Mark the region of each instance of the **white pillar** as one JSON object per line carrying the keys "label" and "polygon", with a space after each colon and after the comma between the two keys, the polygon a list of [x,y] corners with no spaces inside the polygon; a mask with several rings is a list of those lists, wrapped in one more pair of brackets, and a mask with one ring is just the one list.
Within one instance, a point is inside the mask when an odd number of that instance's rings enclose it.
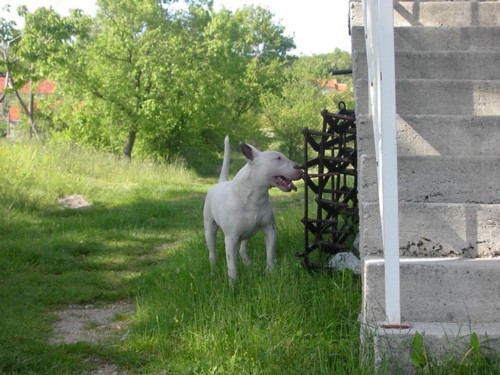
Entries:
{"label": "white pillar", "polygon": [[400,285],[399,250],[398,188],[397,163],[396,118],[395,73],[394,50],[393,9],[393,2],[388,0],[363,0],[365,23],[366,46],[368,67],[370,112],[373,123],[379,193],[379,200],[385,267],[385,303],[387,323],[400,325]]}

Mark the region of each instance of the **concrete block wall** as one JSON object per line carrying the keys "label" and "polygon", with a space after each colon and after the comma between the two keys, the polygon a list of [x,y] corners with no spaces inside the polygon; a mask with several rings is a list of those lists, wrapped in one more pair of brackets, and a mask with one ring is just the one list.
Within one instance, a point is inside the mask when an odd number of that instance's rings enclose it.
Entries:
{"label": "concrete block wall", "polygon": [[[397,131],[400,216],[401,302],[402,321],[421,327],[427,324],[489,324],[500,327],[500,212],[500,1],[457,1],[394,1]],[[368,326],[385,321],[383,257],[378,201],[372,125],[368,109],[368,88],[362,6],[360,0],[351,0],[351,31],[358,139],[359,196],[360,208],[360,249],[363,265],[363,305],[362,318]],[[402,339],[392,332],[380,342]]]}

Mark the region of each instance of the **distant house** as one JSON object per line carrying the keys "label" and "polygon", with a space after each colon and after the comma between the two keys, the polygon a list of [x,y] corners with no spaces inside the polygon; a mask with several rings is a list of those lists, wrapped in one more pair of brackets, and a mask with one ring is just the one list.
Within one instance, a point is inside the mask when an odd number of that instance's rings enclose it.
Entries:
{"label": "distant house", "polygon": [[319,80],[318,82],[320,89],[322,92],[327,93],[333,91],[347,91],[348,89],[348,84],[338,83],[337,79],[331,79],[327,80],[325,79],[323,80]]}
{"label": "distant house", "polygon": [[[21,121],[22,108],[12,94],[9,97],[3,100],[0,104],[0,112],[6,126],[7,136]],[[43,80],[34,88],[33,92],[35,96],[35,101],[34,105],[36,109],[37,104],[36,97],[39,97],[43,95],[49,95],[53,93],[56,83],[48,80]],[[30,83],[26,83],[18,92],[22,95],[30,94]],[[6,88],[6,77],[0,77],[0,96]]]}

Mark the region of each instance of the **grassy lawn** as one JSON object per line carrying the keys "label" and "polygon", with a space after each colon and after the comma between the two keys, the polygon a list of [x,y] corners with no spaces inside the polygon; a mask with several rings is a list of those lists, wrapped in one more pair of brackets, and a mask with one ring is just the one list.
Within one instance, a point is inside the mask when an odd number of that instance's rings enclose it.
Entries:
{"label": "grassy lawn", "polygon": [[[238,282],[233,289],[228,284],[221,236],[218,244],[219,264],[211,270],[203,236],[202,210],[204,195],[215,179],[202,179],[179,164],[166,166],[140,161],[129,163],[101,154],[63,145],[44,146],[0,143],[0,369],[0,373],[40,374],[89,373],[101,363],[113,363],[122,373],[163,374],[363,374],[372,372],[360,366],[358,317],[360,302],[360,281],[348,271],[332,275],[307,273],[293,254],[303,247],[302,191],[288,195],[273,190],[278,240],[278,267],[270,275],[265,272],[265,251],[262,235],[250,241],[249,252],[253,262],[249,269],[240,265]],[[96,343],[49,344],[56,311],[71,305],[104,305],[117,301],[131,301],[136,313],[119,317],[127,327],[127,334]],[[62,209],[56,198],[79,193],[93,205],[83,209]]]}

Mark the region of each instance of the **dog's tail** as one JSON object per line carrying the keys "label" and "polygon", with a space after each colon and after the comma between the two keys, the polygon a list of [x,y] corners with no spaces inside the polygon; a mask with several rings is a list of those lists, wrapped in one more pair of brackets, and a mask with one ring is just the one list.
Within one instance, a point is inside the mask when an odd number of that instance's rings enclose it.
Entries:
{"label": "dog's tail", "polygon": [[230,152],[230,149],[229,136],[226,136],[224,142],[224,153],[223,162],[219,179],[219,182],[228,181],[229,177]]}

